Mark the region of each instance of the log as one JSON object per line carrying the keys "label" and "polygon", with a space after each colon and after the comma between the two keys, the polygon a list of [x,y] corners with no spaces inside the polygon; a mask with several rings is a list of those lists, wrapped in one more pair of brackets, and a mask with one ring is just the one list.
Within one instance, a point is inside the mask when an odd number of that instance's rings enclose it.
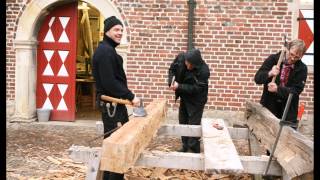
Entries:
{"label": "log", "polygon": [[148,105],[145,109],[148,115],[144,117],[131,117],[129,121],[116,131],[110,136],[103,141],[101,159],[100,170],[104,170],[120,173],[125,173],[128,169],[134,165],[140,154],[147,146],[152,139],[156,134],[159,127],[164,122],[166,111],[166,100],[155,100]]}
{"label": "log", "polygon": [[[279,139],[277,146],[275,150],[274,155],[279,163],[290,179],[309,173],[313,172],[314,162],[314,143],[309,139],[297,131],[290,127],[284,126]],[[249,129],[258,139],[265,148],[271,151],[276,137],[278,132],[280,128],[279,122],[280,120],[276,117],[267,109],[260,104],[255,102],[247,101],[246,103],[245,120],[247,125]]]}

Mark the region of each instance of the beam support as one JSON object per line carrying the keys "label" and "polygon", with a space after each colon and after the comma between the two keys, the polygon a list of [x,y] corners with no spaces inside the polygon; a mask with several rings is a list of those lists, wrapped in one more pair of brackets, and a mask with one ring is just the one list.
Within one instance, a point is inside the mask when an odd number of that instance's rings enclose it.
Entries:
{"label": "beam support", "polygon": [[[178,169],[197,170],[204,170],[204,158],[203,154],[189,153],[172,152],[152,151],[145,151],[141,153],[141,154],[137,161],[136,160],[135,166],[146,167],[158,167]],[[243,173],[254,174],[263,174],[265,169],[264,168],[268,162],[268,157],[250,156],[239,156],[241,162],[243,166]],[[87,164],[90,160],[89,158],[93,156],[89,154],[96,154],[103,148],[99,147],[92,148],[81,146],[73,146],[69,148],[69,156],[73,161],[78,162],[83,162]],[[282,176],[281,167],[275,160],[272,160],[269,171],[270,175],[278,176]]]}
{"label": "beam support", "polygon": [[[161,136],[165,135],[172,136],[182,136],[201,137],[202,135],[201,125],[190,125],[172,124],[164,124],[159,128],[157,132],[157,136]],[[248,139],[249,135],[247,134],[249,133],[248,128],[241,128],[227,127],[232,140],[233,139],[236,140],[244,139]],[[99,134],[103,134],[103,124],[100,120],[96,122],[97,133]]]}

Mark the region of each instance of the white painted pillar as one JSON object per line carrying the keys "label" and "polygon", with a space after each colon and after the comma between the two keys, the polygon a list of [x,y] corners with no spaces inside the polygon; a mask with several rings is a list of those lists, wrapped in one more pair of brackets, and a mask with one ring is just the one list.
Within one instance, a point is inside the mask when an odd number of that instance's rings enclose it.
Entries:
{"label": "white painted pillar", "polygon": [[15,40],[14,42],[16,53],[16,68],[15,73],[16,77],[15,84],[15,113],[13,119],[10,121],[19,121],[28,122],[35,121],[36,117],[36,59],[37,41],[33,40]]}

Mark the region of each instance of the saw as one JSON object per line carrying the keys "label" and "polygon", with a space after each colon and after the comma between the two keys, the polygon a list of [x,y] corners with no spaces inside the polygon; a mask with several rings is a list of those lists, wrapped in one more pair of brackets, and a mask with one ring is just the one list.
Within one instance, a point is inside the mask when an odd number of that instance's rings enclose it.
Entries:
{"label": "saw", "polygon": [[[106,101],[108,101],[117,104],[121,104],[133,106],[132,102],[127,99],[122,99],[111,97],[112,96],[101,95],[101,100]],[[147,115],[147,114],[144,108],[142,99],[140,99],[140,105],[137,107],[133,108],[133,116],[139,117],[143,117]],[[110,116],[111,117],[113,117],[115,113],[116,109],[116,105],[115,104],[114,111],[111,115],[109,109],[110,104],[108,102],[107,104],[107,109]]]}

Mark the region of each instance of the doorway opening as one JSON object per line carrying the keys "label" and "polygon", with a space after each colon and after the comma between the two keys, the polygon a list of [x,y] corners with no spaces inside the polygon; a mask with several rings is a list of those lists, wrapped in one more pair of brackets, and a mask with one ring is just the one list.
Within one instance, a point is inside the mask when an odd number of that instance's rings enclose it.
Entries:
{"label": "doorway opening", "polygon": [[103,22],[104,18],[101,14],[96,8],[85,2],[79,0],[78,5],[78,14],[77,43],[76,70],[76,120],[101,120],[101,114],[96,105],[95,83],[94,79],[92,75],[92,57],[94,52],[97,47],[99,42],[103,39]]}

